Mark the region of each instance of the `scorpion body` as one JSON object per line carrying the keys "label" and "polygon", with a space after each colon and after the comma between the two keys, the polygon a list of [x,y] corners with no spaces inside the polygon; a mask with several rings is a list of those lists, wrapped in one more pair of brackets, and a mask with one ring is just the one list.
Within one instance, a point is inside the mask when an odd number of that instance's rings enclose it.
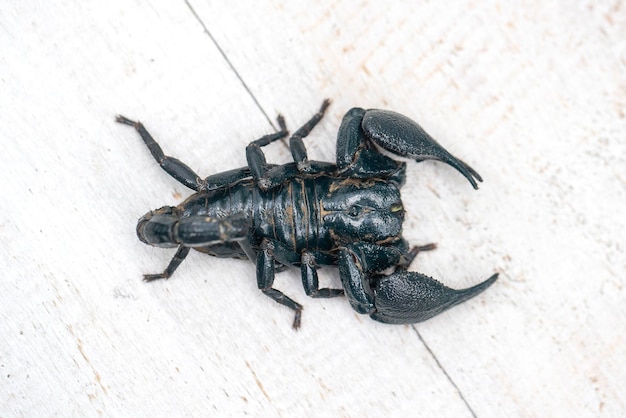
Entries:
{"label": "scorpion body", "polygon": [[[142,124],[118,115],[117,121],[135,127],[154,157],[167,173],[197,192],[176,207],[166,206],[144,215],[137,224],[137,236],[146,244],[162,247],[179,247],[172,260],[162,273],[144,275],[146,281],[170,277],[192,248],[214,256],[248,259],[256,264],[258,286],[266,295],[295,311],[293,328],[300,327],[302,306],[272,286],[276,272],[288,267],[300,268],[304,290],[308,296],[325,298],[346,295],[355,310],[384,323],[413,323],[427,319],[481,292],[496,280],[497,274],[477,285],[464,290],[453,290],[424,275],[406,271],[418,252],[433,249],[434,244],[411,248],[402,237],[402,225],[405,213],[399,190],[405,181],[406,163],[394,160],[378,151],[377,145],[396,154],[417,160],[436,159],[446,162],[464,175],[475,188],[482,179],[471,167],[451,155],[423,131],[415,122],[394,112],[355,108],[346,113],[338,134],[336,164],[309,160],[302,140],[321,119],[329,103],[325,101],[318,113],[290,137],[290,148],[295,162],[282,165],[267,164],[261,148],[288,135],[283,118],[278,116],[279,131],[255,140],[245,149],[249,166],[213,175],[201,180],[188,166],[174,158],[166,156]],[[321,264],[338,266],[343,289],[320,288],[316,271]]]}
{"label": "scorpion body", "polygon": [[[246,258],[246,254],[239,245],[234,247],[221,240],[194,242],[195,231],[187,227],[181,228],[180,220],[189,219],[204,223],[221,219],[229,220],[221,226],[229,225],[232,219],[238,220],[251,229],[253,240],[250,245],[257,248],[264,238],[281,244],[284,250],[296,253],[311,251],[318,253],[318,258],[331,261],[323,264],[336,264],[339,238],[331,226],[341,214],[354,218],[360,214],[361,208],[355,201],[363,196],[386,196],[383,202],[369,202],[368,211],[379,209],[386,222],[359,237],[362,241],[391,242],[401,238],[401,228],[404,212],[399,191],[395,184],[378,180],[363,181],[355,184],[345,180],[326,176],[290,179],[281,186],[264,192],[249,180],[221,189],[194,194],[177,207],[165,207],[144,216],[138,225],[138,236],[147,244],[165,247],[173,247],[184,244],[197,250],[221,257]],[[350,207],[338,207],[332,204],[340,190],[343,199],[350,190],[354,196]],[[170,229],[166,235],[162,234],[168,224]],[[371,207],[372,203],[377,203],[379,208]],[[168,239],[162,242],[164,235]]]}

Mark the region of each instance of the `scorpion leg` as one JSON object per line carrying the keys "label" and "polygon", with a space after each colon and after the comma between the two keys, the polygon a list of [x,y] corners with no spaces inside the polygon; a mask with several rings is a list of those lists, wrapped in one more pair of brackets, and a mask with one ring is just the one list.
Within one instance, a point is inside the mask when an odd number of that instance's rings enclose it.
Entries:
{"label": "scorpion leg", "polygon": [[291,136],[289,142],[290,148],[293,158],[297,165],[299,171],[308,173],[312,171],[315,171],[314,162],[309,161],[306,149],[303,142],[303,138],[305,138],[319,122],[323,117],[327,108],[331,103],[329,99],[325,99],[317,113]]}
{"label": "scorpion leg", "polygon": [[275,267],[274,246],[271,241],[265,239],[262,244],[259,252],[257,258],[256,273],[257,271],[257,283],[260,290],[266,295],[278,303],[288,307],[294,311],[295,315],[292,327],[297,330],[300,326],[301,322],[301,314],[303,307],[280,291],[272,287],[275,276]]}
{"label": "scorpion leg", "polygon": [[436,249],[437,245],[434,243],[430,243],[422,246],[417,246],[413,247],[410,251],[405,254],[396,267],[396,271],[401,270],[407,270],[413,261],[420,252],[431,251]]}
{"label": "scorpion leg", "polygon": [[246,157],[250,171],[250,173],[256,182],[259,183],[265,179],[270,168],[267,163],[262,147],[287,136],[288,132],[283,116],[279,114],[277,121],[281,131],[266,135],[250,143],[246,148]]}
{"label": "scorpion leg", "polygon": [[314,298],[328,298],[342,296],[344,293],[343,289],[319,288],[319,282],[317,272],[317,266],[315,262],[315,257],[312,253],[304,252],[301,258],[301,271],[303,286],[307,295]]}
{"label": "scorpion leg", "polygon": [[[293,134],[290,140],[290,150],[294,159],[295,164],[288,164],[277,166],[267,164],[264,154],[260,147],[270,144],[274,139],[269,141],[263,138],[253,142],[246,148],[246,155],[252,176],[262,190],[268,190],[284,182],[297,176],[301,173],[314,174],[334,171],[334,165],[328,163],[308,160],[306,149],[303,142],[303,138],[307,136],[322,118],[330,102],[327,98],[316,114]],[[284,120],[281,126],[284,129]],[[281,137],[286,136],[286,132]]]}
{"label": "scorpion leg", "polygon": [[386,150],[403,157],[413,158],[418,162],[429,159],[441,161],[451,166],[461,173],[471,184],[474,188],[478,189],[477,181],[482,182],[481,176],[467,164],[453,156],[428,134],[417,123],[405,116],[395,112],[384,110],[370,109],[362,113],[361,127],[368,138]]}
{"label": "scorpion leg", "polygon": [[123,116],[119,115],[115,118],[117,122],[134,127],[151,153],[154,159],[158,162],[162,169],[168,173],[172,177],[187,187],[198,192],[203,186],[203,182],[199,176],[188,166],[176,158],[165,155],[162,149],[140,122],[131,120]]}
{"label": "scorpion leg", "polygon": [[316,256],[314,252],[305,251],[301,254],[296,253],[279,241],[266,239],[266,240],[272,248],[272,254],[275,260],[283,266],[298,267],[301,272],[302,281],[305,292],[308,296],[315,298],[328,298],[344,295],[343,289],[319,288],[319,282],[317,272]]}
{"label": "scorpion leg", "polygon": [[161,273],[153,274],[144,274],[144,281],[151,281],[161,279],[167,279],[172,276],[174,272],[187,256],[191,248],[187,247],[181,245],[171,260],[169,264],[165,270]]}
{"label": "scorpion leg", "polygon": [[246,167],[242,167],[242,168],[230,170],[224,172],[218,173],[211,175],[204,179],[204,190],[210,191],[229,187],[251,176],[250,168]]}

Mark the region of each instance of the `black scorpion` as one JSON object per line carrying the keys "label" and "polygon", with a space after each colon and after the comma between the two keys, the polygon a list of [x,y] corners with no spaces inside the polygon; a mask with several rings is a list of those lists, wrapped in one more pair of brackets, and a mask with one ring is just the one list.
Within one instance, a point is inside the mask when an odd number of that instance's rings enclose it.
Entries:
{"label": "black scorpion", "polygon": [[[245,259],[255,262],[258,288],[266,295],[295,312],[293,327],[298,329],[303,306],[273,287],[276,272],[290,266],[300,269],[304,290],[309,297],[326,298],[345,295],[355,310],[383,323],[402,324],[419,322],[430,318],[478,294],[495,282],[497,274],[468,289],[454,290],[425,275],[406,271],[418,252],[434,249],[434,244],[410,248],[406,240],[402,238],[402,226],[405,213],[399,189],[405,182],[406,163],[397,161],[379,152],[378,147],[400,156],[420,161],[431,159],[444,162],[456,169],[477,189],[481,176],[467,164],[451,155],[412,120],[393,111],[353,108],[344,116],[337,137],[336,164],[309,160],[303,140],[321,119],[330,102],[326,99],[319,111],[289,138],[289,146],[294,162],[282,165],[268,164],[261,148],[289,135],[282,115],[277,119],[280,130],[251,142],[246,149],[248,166],[201,178],[189,167],[177,159],[166,155],[141,123],[118,115],[117,122],[135,127],[154,158],[170,176],[196,192],[176,207],[166,206],[142,216],[137,225],[137,235],[142,242],[159,247],[179,247],[163,273],[144,275],[146,281],[170,277],[192,249],[215,256]],[[317,270],[320,265],[337,265],[343,289],[319,288]]]}

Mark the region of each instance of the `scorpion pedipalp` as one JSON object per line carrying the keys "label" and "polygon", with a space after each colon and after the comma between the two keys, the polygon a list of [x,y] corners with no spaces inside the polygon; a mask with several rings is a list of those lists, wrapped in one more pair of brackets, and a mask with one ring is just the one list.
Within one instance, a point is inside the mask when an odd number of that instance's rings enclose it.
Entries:
{"label": "scorpion pedipalp", "polygon": [[375,312],[371,314],[372,318],[380,322],[394,324],[404,324],[422,322],[442,312],[483,292],[497,280],[498,274],[496,273],[486,280],[474,286],[465,289],[457,290],[449,288],[438,281],[420,273],[404,271],[398,271],[390,275],[380,277],[375,288]]}

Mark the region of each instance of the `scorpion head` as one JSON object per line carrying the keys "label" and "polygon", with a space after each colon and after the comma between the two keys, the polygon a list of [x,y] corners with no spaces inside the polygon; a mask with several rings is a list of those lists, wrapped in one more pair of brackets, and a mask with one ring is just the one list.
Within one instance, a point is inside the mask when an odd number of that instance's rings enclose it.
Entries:
{"label": "scorpion head", "polygon": [[137,235],[141,241],[146,244],[164,248],[171,248],[179,246],[175,241],[173,234],[173,227],[179,218],[174,212],[175,208],[170,206],[165,206],[161,208],[147,213],[139,219],[136,229]]}
{"label": "scorpion head", "polygon": [[333,184],[322,201],[323,224],[339,242],[352,242],[356,239],[363,242],[375,242],[380,243],[400,236],[404,214],[404,210],[400,197],[400,192],[394,184],[380,180],[356,181],[352,179],[346,179]]}

